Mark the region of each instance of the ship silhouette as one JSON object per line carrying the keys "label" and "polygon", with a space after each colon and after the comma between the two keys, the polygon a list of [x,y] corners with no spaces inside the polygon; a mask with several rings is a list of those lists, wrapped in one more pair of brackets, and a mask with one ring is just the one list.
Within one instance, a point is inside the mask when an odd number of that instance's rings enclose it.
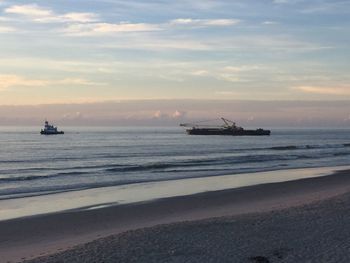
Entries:
{"label": "ship silhouette", "polygon": [[64,132],[62,131],[58,131],[58,128],[52,125],[51,125],[46,119],[44,129],[41,129],[40,134],[45,135],[53,135],[64,134]]}
{"label": "ship silhouette", "polygon": [[220,135],[243,136],[267,136],[271,134],[271,130],[265,130],[261,128],[254,130],[248,130],[236,125],[236,123],[230,120],[223,118],[220,119],[225,123],[222,125],[208,125],[202,124],[206,121],[195,123],[183,123],[179,126],[186,127],[191,127],[186,130],[187,134],[192,135]]}

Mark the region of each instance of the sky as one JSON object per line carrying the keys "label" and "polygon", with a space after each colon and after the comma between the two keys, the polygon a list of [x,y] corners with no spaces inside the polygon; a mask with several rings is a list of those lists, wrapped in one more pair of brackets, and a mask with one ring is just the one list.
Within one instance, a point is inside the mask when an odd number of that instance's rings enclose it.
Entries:
{"label": "sky", "polygon": [[350,99],[349,73],[350,65],[350,1],[338,0],[222,0],[136,1],[102,0],[22,1],[0,0],[0,104],[30,104],[84,102],[129,99],[195,98],[200,99],[255,99],[259,100],[298,99]]}
{"label": "sky", "polygon": [[[175,1],[165,0],[89,0],[31,1],[0,0],[0,105],[14,106],[52,104],[56,105],[69,104],[87,105],[113,101],[137,101],[145,106],[148,102],[201,100],[203,109],[207,100],[224,101],[346,101],[350,99],[350,0],[179,0]],[[173,109],[168,108],[168,114],[172,114]],[[176,111],[181,111],[179,102]],[[344,117],[349,114],[344,110]]]}

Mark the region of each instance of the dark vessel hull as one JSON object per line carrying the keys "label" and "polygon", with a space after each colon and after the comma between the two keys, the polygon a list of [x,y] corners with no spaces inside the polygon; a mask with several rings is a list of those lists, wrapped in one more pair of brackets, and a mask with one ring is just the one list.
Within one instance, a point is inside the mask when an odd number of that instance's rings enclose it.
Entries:
{"label": "dark vessel hull", "polygon": [[42,135],[55,135],[64,134],[64,132],[63,131],[51,132],[43,131],[43,130],[39,133]]}
{"label": "dark vessel hull", "polygon": [[190,135],[220,135],[241,136],[268,136],[272,133],[271,132],[270,130],[256,129],[258,130],[242,130],[224,129],[226,128],[220,129],[215,129],[197,128],[193,128],[191,129],[187,129],[186,132]]}

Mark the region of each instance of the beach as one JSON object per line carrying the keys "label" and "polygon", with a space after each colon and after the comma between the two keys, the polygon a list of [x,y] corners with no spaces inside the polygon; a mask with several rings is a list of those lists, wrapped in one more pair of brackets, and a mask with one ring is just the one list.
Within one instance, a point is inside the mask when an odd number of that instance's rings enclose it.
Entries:
{"label": "beach", "polygon": [[346,241],[350,231],[348,224],[350,214],[346,209],[350,203],[350,170],[342,170],[328,176],[314,177],[284,182],[268,183],[230,189],[205,192],[190,195],[170,197],[128,204],[114,205],[92,209],[78,209],[1,221],[0,226],[1,239],[0,250],[2,262],[181,262],[348,262],[349,246]]}

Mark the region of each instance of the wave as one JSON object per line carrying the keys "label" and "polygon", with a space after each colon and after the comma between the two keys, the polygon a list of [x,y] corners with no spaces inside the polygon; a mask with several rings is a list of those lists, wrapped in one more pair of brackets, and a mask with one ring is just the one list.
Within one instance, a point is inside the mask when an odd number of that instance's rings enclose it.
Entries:
{"label": "wave", "polygon": [[[102,165],[84,165],[86,166],[81,165],[69,167],[48,167],[50,168],[44,167],[33,167],[29,168],[13,169],[0,170],[0,174],[4,174],[6,175],[10,173],[14,174],[19,173],[31,173],[36,172],[60,171],[64,171],[79,170],[83,169],[87,170],[98,169],[104,169],[107,167],[116,167],[123,166],[125,165],[109,164],[106,164]],[[63,172],[63,174],[68,173],[73,173],[71,172]]]}
{"label": "wave", "polygon": [[306,145],[294,145],[280,146],[276,146],[268,148],[266,149],[275,150],[298,150],[317,149],[330,149],[341,148],[350,147],[350,143],[345,143],[343,144],[332,144]]}
{"label": "wave", "polygon": [[282,169],[309,168],[316,167],[320,167],[316,165],[304,165],[286,168],[286,165],[273,165],[271,166],[255,168],[250,167],[234,169],[221,169],[219,170],[213,169],[211,173],[208,174],[202,173],[209,170],[197,169],[193,171],[195,173],[184,175],[181,170],[179,174],[175,176],[164,177],[160,178],[132,178],[126,179],[126,178],[116,181],[87,182],[83,183],[75,183],[67,185],[56,185],[34,186],[35,187],[27,186],[23,186],[18,188],[14,188],[0,189],[0,200],[4,200],[8,199],[19,198],[44,195],[63,192],[77,191],[85,189],[100,188],[100,187],[117,186],[133,184],[138,183],[153,182],[157,182],[190,178],[208,177],[224,175],[244,174],[246,173],[259,172],[274,171]]}
{"label": "wave", "polygon": [[211,158],[207,158],[199,160],[191,160],[179,162],[175,162],[153,163],[148,163],[140,165],[133,165],[121,167],[109,168],[104,171],[109,172],[123,172],[146,171],[171,171],[167,169],[181,167],[187,168],[192,167],[204,167],[224,165],[229,165],[249,163],[258,163],[270,161],[294,160],[299,159],[306,159],[313,158],[312,156],[302,155],[274,155],[268,154],[266,155],[251,155],[237,156],[222,158],[224,157]]}
{"label": "wave", "polygon": [[[60,162],[72,161],[76,162],[83,161],[93,161],[97,159],[102,160],[116,159],[127,158],[140,158],[144,157],[148,155],[148,153],[142,152],[120,152],[118,153],[94,153],[83,156],[77,157],[76,156],[51,158],[43,158],[24,159],[0,160],[0,164],[24,164],[28,163],[33,164],[44,164],[51,161]],[[302,150],[323,149],[348,148],[350,147],[350,143],[341,143],[337,144],[318,144],[312,145],[308,144],[302,145],[278,145],[270,147],[262,147],[242,148],[238,148],[224,149],[219,153],[245,153],[265,151],[289,151]],[[156,152],[152,152],[152,157],[158,157],[169,156],[167,157],[183,156],[183,151],[171,150],[173,151]],[[78,166],[69,168],[69,169],[92,168],[104,168],[103,165],[99,166],[95,166],[86,166],[80,167]],[[201,152],[197,152],[194,148],[189,154],[193,156],[201,154]],[[213,154],[217,153],[216,149],[210,149],[209,147],[207,154]],[[19,171],[27,170],[31,169],[32,171],[37,170],[39,171],[42,168],[29,168],[27,169],[16,169]],[[61,170],[61,168],[46,168],[46,170]],[[11,172],[11,170],[7,170],[4,172]]]}
{"label": "wave", "polygon": [[[27,175],[0,178],[0,182],[30,181],[63,177],[67,177],[87,175],[96,176],[96,174],[104,174],[108,175],[139,172],[147,173],[172,172],[190,172],[194,170],[206,171],[227,169],[227,167],[244,164],[273,163],[277,162],[281,163],[289,161],[312,159],[317,159],[350,155],[350,152],[335,152],[319,153],[315,154],[304,151],[304,152],[296,154],[251,154],[227,156],[225,157],[221,156],[204,158],[161,162],[157,162],[125,165],[121,164],[114,164],[82,166],[78,166],[67,168],[32,168],[20,170],[12,170],[13,174],[16,174],[26,172],[31,174]],[[270,147],[276,150],[295,149],[294,146],[282,146],[280,147]],[[47,174],[41,175],[34,175],[31,173],[37,173],[40,172],[44,172]],[[50,171],[62,171],[56,173],[48,174],[46,173]]]}
{"label": "wave", "polygon": [[8,177],[4,178],[0,178],[0,182],[7,182],[24,181],[29,181],[43,179],[59,177],[66,176],[70,176],[87,174],[90,172],[80,172],[76,171],[74,172],[60,173],[49,175],[36,175],[24,176]]}
{"label": "wave", "polygon": [[298,149],[298,146],[278,146],[269,148],[267,149],[276,150],[294,150]]}
{"label": "wave", "polygon": [[333,156],[346,156],[350,155],[350,152],[340,152],[338,153],[334,153]]}

